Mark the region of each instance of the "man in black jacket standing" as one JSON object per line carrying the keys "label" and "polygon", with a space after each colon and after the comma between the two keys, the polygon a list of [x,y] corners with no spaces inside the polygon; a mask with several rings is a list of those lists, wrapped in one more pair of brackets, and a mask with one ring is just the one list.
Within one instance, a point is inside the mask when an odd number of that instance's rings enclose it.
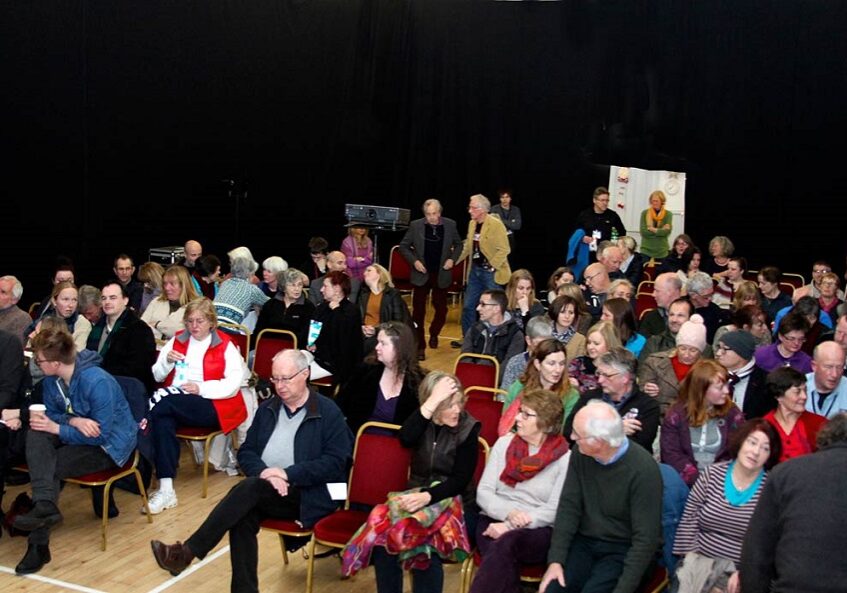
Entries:
{"label": "man in black jacket standing", "polygon": [[423,353],[425,348],[424,331],[427,299],[431,290],[434,315],[429,328],[429,347],[433,349],[438,348],[438,336],[446,321],[447,309],[447,291],[452,281],[452,269],[462,250],[462,239],[459,235],[455,221],[442,216],[442,206],[437,199],[430,199],[424,202],[423,209],[425,217],[412,221],[398,248],[401,254],[411,267],[410,281],[415,287],[413,293],[413,319],[416,329],[419,353]]}

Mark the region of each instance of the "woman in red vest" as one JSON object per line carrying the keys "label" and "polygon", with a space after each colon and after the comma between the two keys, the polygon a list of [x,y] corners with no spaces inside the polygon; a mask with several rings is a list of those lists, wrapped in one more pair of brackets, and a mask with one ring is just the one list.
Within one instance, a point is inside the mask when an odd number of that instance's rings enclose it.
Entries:
{"label": "woman in red vest", "polygon": [[155,461],[159,487],[149,498],[149,508],[154,515],[177,505],[177,499],[173,486],[180,451],[176,433],[178,426],[190,426],[220,429],[227,433],[238,427],[247,417],[247,411],[240,389],[244,372],[243,359],[237,348],[224,333],[217,329],[218,322],[213,304],[207,297],[191,301],[186,307],[184,318],[185,330],[178,333],[164,345],[153,368],[154,378],[166,387],[154,394],[150,420],[150,427],[155,450]]}

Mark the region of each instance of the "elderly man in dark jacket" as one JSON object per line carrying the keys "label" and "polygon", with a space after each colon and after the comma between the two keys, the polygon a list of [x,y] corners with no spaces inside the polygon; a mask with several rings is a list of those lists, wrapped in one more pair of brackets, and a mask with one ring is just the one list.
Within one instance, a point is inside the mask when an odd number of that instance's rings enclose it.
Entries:
{"label": "elderly man in dark jacket", "polygon": [[175,576],[184,570],[194,558],[204,558],[229,531],[230,537],[232,573],[231,591],[258,592],[257,563],[258,546],[256,538],[261,520],[268,518],[297,520],[307,528],[337,508],[327,489],[327,483],[346,481],[347,464],[352,454],[354,438],[341,412],[334,402],[308,387],[309,363],[302,351],[284,350],[273,359],[271,380],[279,397],[268,400],[259,408],[238,455],[239,464],[247,478],[231,489],[192,536],[184,543],[166,545],[159,541],[151,542],[155,558],[160,566]]}

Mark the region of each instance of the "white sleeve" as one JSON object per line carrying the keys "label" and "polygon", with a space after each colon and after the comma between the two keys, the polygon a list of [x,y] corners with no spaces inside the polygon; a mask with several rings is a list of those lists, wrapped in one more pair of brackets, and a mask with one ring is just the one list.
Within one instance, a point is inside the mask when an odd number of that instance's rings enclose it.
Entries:
{"label": "white sleeve", "polygon": [[167,358],[168,353],[173,349],[174,338],[171,338],[161,349],[157,359],[152,368],[154,379],[159,382],[163,381],[174,368],[174,363],[168,361]]}

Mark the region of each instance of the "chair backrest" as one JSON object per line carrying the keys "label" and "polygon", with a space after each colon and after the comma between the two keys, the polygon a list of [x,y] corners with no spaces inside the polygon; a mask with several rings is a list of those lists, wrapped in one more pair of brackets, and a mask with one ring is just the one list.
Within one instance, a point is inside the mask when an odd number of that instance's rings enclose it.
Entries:
{"label": "chair backrest", "polygon": [[[403,447],[397,434],[401,426],[377,422],[367,422],[361,426],[357,434],[353,457],[353,462],[348,483],[348,506],[352,503],[372,506],[386,501],[389,492],[402,491],[407,488],[412,450]],[[390,431],[394,434],[387,434],[382,431]],[[379,432],[372,431],[379,428]]]}
{"label": "chair backrest", "polygon": [[41,303],[40,301],[36,301],[38,302],[33,302],[30,306],[28,310],[28,314],[29,314],[32,320],[36,320],[37,314],[38,309]]}
{"label": "chair backrest", "polygon": [[504,401],[505,397],[508,393],[507,391],[499,388],[494,388],[477,386],[466,387],[464,392],[467,399],[478,399],[498,401]]}
{"label": "chair backrest", "polygon": [[636,292],[636,294],[647,294],[652,295],[654,292],[654,284],[655,284],[653,280],[642,280],[638,285]]}
{"label": "chair backrest", "polygon": [[390,249],[389,269],[395,289],[402,292],[410,291],[414,288],[411,282],[411,268],[409,264],[399,251],[399,246],[395,245]]}
{"label": "chair backrest", "polygon": [[468,413],[481,422],[480,436],[489,446],[493,446],[498,437],[498,426],[503,410],[503,404],[492,399],[470,398],[465,402],[465,408]]}
{"label": "chair backrest", "polygon": [[478,439],[478,458],[473,477],[473,484],[477,486],[482,476],[490,451],[490,447],[487,441],[480,436]]}
{"label": "chair backrest", "polygon": [[642,270],[641,281],[654,281],[656,274],[656,266],[645,265]]}
{"label": "chair backrest", "polygon": [[642,321],[645,316],[650,312],[656,309],[654,308],[646,308],[641,311],[638,317],[638,322]]}
{"label": "chair backrest", "polygon": [[269,380],[272,373],[272,359],[279,351],[287,349],[297,349],[297,339],[295,334],[287,330],[272,329],[268,328],[261,331],[256,340],[256,347],[253,362],[252,371],[265,380]]}
{"label": "chair backrest", "polygon": [[650,294],[644,293],[638,293],[636,297],[635,307],[634,311],[636,318],[640,320],[645,311],[649,309],[654,309],[658,306],[655,298],[651,292]]}
{"label": "chair backrest", "polygon": [[451,294],[456,294],[462,292],[466,286],[467,280],[466,275],[467,269],[466,265],[467,259],[466,259],[453,266],[452,271],[452,278],[451,283],[447,290]]}
{"label": "chair backrest", "polygon": [[469,353],[461,353],[457,358],[454,365],[454,373],[459,379],[465,388],[473,386],[496,388],[499,386],[499,380],[500,372],[499,363],[495,357],[489,355],[485,355]]}
{"label": "chair backrest", "polygon": [[742,274],[742,278],[749,281],[756,282],[758,281],[758,276],[759,270],[744,270],[746,271]]}
{"label": "chair backrest", "polygon": [[246,363],[250,349],[251,332],[246,326],[239,324],[219,323],[219,329],[225,332],[239,350]]}
{"label": "chair backrest", "polygon": [[790,297],[793,297],[794,292],[796,288],[793,284],[786,282],[779,282],[778,287],[780,291],[786,294]]}
{"label": "chair backrest", "polygon": [[806,284],[805,278],[800,274],[793,273],[783,272],[781,281],[785,282],[790,284],[796,288],[800,288]]}

